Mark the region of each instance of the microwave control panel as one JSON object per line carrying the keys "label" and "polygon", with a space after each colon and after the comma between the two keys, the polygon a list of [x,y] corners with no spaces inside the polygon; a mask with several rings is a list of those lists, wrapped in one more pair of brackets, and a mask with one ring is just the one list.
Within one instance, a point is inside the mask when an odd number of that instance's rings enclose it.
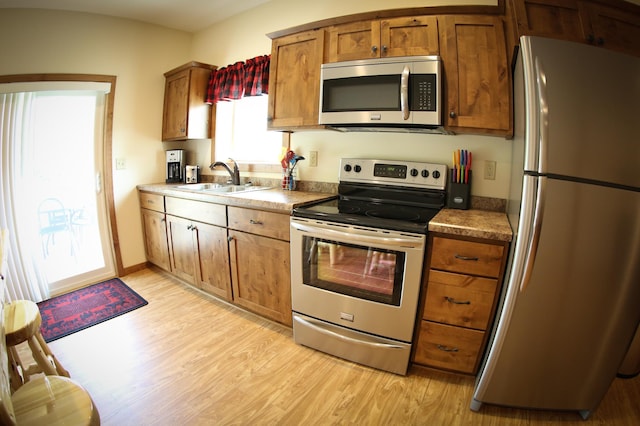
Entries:
{"label": "microwave control panel", "polygon": [[436,103],[437,95],[436,74],[412,74],[410,80],[410,110],[415,111],[436,111],[437,107]]}

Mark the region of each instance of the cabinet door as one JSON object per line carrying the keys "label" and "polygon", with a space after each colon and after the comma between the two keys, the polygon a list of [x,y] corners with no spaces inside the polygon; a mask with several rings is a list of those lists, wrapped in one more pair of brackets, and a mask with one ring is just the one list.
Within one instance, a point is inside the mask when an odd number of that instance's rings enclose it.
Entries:
{"label": "cabinet door", "polygon": [[593,3],[588,5],[588,11],[590,19],[593,36],[588,39],[595,44],[603,47],[607,49],[618,51],[636,56],[640,56],[640,15],[631,13],[618,9],[600,4]]}
{"label": "cabinet door", "polygon": [[165,94],[163,120],[162,137],[163,140],[169,140],[182,138],[186,138],[187,134],[187,128],[189,85],[190,70],[186,69],[166,78],[165,87]]}
{"label": "cabinet door", "polygon": [[463,16],[452,15],[439,18],[440,46],[447,92],[445,113],[446,127],[454,132],[498,135],[507,136],[511,134],[511,72],[507,62],[505,35],[501,19],[493,16]]}
{"label": "cabinet door", "polygon": [[178,217],[167,215],[167,224],[170,240],[171,270],[174,274],[182,279],[191,283],[195,283],[196,271],[196,252],[194,249],[192,225],[191,221]]}
{"label": "cabinet door", "polygon": [[513,0],[514,11],[519,35],[530,35],[564,39],[583,43],[587,41],[589,24],[588,19],[578,0]]}
{"label": "cabinet door", "polygon": [[415,17],[407,17],[387,19],[380,21],[380,48],[382,57],[428,55],[439,55],[439,44],[437,18],[434,16],[417,16]]}
{"label": "cabinet door", "polygon": [[198,265],[197,274],[198,279],[196,285],[204,291],[230,301],[232,300],[227,232],[226,228],[200,223],[195,223],[193,230],[195,233]]}
{"label": "cabinet door", "polygon": [[144,240],[146,256],[148,261],[165,270],[170,271],[169,251],[166,222],[164,213],[146,209],[141,209],[141,212],[143,224]]}
{"label": "cabinet door", "polygon": [[274,130],[282,130],[293,129],[301,127],[318,126],[319,108],[320,67],[323,59],[324,39],[324,30],[315,30],[283,37],[273,40],[272,48],[269,83],[268,128]]}
{"label": "cabinet door", "polygon": [[326,62],[337,62],[364,59],[380,57],[381,53],[380,44],[380,21],[360,21],[350,23],[332,26],[326,31],[329,39],[329,46],[326,58]]}
{"label": "cabinet door", "polygon": [[231,263],[233,292],[235,303],[266,317],[287,325],[292,325],[291,306],[290,273],[290,250],[288,242],[236,231],[229,231],[230,238],[229,247]]}

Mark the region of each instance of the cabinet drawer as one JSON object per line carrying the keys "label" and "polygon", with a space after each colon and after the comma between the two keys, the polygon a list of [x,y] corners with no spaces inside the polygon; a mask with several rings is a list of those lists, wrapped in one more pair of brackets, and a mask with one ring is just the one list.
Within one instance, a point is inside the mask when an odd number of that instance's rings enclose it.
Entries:
{"label": "cabinet drawer", "polygon": [[141,208],[143,208],[163,212],[165,211],[164,196],[160,195],[143,192],[139,192],[139,199]]}
{"label": "cabinet drawer", "polygon": [[428,321],[421,321],[420,328],[420,334],[415,354],[415,362],[424,365],[471,374],[475,372],[476,366],[484,338],[484,332],[447,325],[439,324]]}
{"label": "cabinet drawer", "polygon": [[275,238],[282,240],[289,241],[289,235],[290,234],[289,225],[290,215],[269,212],[258,210],[234,207],[229,206],[228,209],[229,228],[259,235]]}
{"label": "cabinet drawer", "polygon": [[223,227],[226,227],[226,206],[221,204],[216,204],[170,197],[166,197],[166,212],[172,215],[188,219],[202,222]]}
{"label": "cabinet drawer", "polygon": [[504,246],[438,237],[434,237],[431,249],[432,253],[430,268],[440,269],[455,272],[493,277],[497,278],[500,274],[503,257]]}
{"label": "cabinet drawer", "polygon": [[429,275],[423,319],[482,330],[486,329],[491,315],[494,299],[496,294],[497,280],[432,270]]}

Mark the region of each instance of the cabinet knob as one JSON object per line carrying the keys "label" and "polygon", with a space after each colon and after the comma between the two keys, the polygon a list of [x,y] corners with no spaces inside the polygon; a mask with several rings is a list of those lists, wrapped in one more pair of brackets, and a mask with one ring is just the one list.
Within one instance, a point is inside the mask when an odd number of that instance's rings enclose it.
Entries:
{"label": "cabinet knob", "polygon": [[382,45],[382,52],[385,53],[387,52],[387,47],[386,45]]}
{"label": "cabinet knob", "polygon": [[604,39],[602,37],[598,37],[596,43],[599,47],[600,46],[604,45]]}
{"label": "cabinet knob", "polygon": [[193,229],[192,225],[188,225],[187,228],[188,230],[192,230]]}
{"label": "cabinet knob", "polygon": [[375,54],[377,52],[378,48],[376,45],[373,45],[371,48],[371,52]]}
{"label": "cabinet knob", "polygon": [[232,236],[228,236],[227,238],[228,242],[229,242],[233,241],[234,237]]}
{"label": "cabinet knob", "polygon": [[449,116],[451,118],[455,118],[456,116],[456,115],[455,111],[450,111]]}

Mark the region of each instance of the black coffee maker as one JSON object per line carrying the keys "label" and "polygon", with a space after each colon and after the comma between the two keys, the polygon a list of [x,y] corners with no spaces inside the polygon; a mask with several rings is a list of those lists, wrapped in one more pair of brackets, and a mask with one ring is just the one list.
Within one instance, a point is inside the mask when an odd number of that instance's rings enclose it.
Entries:
{"label": "black coffee maker", "polygon": [[184,150],[178,149],[174,150],[166,150],[166,183],[180,183],[184,181],[184,172],[185,168],[184,161]]}

